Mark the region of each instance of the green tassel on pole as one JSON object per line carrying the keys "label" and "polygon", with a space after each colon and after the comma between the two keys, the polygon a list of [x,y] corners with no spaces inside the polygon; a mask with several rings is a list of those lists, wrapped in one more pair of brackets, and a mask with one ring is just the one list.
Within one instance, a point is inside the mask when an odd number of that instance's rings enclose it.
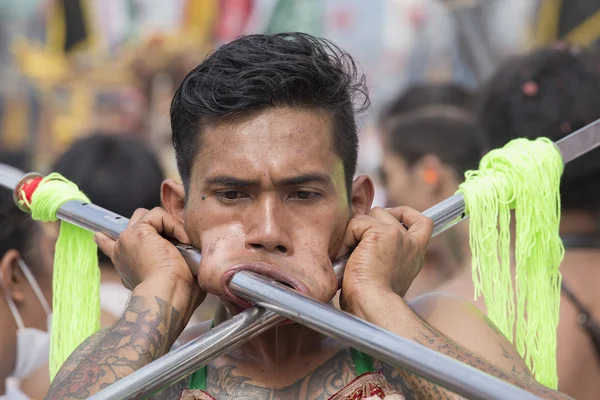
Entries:
{"label": "green tassel on pole", "polygon": [[[88,337],[100,329],[100,272],[98,266],[97,247],[93,239],[93,233],[61,220],[59,237],[56,243],[53,276],[53,314],[49,368],[51,381],[68,356]],[[57,212],[60,206],[66,202],[74,200],[88,202],[89,200],[74,183],[70,182],[59,174],[53,173],[43,179],[35,191],[29,205],[33,219],[45,222],[57,221]]]}
{"label": "green tassel on pole", "polygon": [[[503,148],[492,151],[482,158],[479,170],[467,172],[458,192],[463,194],[470,221],[469,241],[472,253],[472,263],[475,298],[483,294],[489,318],[516,347],[537,380],[555,390],[558,385],[556,352],[559,315],[561,277],[559,270],[564,254],[564,248],[559,234],[560,218],[560,181],[564,166],[560,152],[549,139],[541,138],[534,141],[523,139],[513,140]],[[511,269],[511,213],[514,209],[516,233],[514,254],[516,263],[515,288],[513,288]]]}

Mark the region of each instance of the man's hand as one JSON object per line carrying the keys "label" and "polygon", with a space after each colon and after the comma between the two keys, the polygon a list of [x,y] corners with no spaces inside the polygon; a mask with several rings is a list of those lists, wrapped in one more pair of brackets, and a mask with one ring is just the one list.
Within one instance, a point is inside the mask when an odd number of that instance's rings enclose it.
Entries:
{"label": "man's hand", "polygon": [[347,263],[342,285],[341,304],[344,309],[351,308],[362,298],[371,294],[386,292],[392,292],[403,297],[412,282],[419,272],[423,264],[424,255],[432,233],[433,225],[432,221],[415,210],[407,207],[399,207],[391,209],[373,208],[368,215],[355,216],[349,223],[344,238],[340,254],[344,254],[354,249]]}
{"label": "man's hand", "polygon": [[170,286],[184,289],[181,293],[187,295],[191,308],[196,309],[207,293],[202,291],[184,259],[177,249],[166,239],[162,235],[173,238],[184,244],[191,243],[181,222],[161,208],[156,208],[150,211],[143,209],[137,209],[131,218],[126,230],[122,232],[118,240],[114,241],[101,233],[96,234],[95,238],[100,248],[112,261],[114,266],[121,275],[124,285],[132,290],[143,282],[147,282],[149,287],[156,287],[158,295],[158,289]]}

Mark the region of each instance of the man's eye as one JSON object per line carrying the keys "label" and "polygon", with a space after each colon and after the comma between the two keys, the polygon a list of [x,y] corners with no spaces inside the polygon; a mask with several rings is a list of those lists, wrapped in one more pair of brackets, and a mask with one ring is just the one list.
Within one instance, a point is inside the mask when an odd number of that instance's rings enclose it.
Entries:
{"label": "man's eye", "polygon": [[249,196],[245,193],[237,191],[226,191],[216,194],[223,199],[231,201],[231,200],[235,200],[248,197]]}
{"label": "man's eye", "polygon": [[306,191],[296,191],[291,194],[290,197],[291,198],[303,200],[308,200],[313,199],[319,196],[319,193],[312,192]]}

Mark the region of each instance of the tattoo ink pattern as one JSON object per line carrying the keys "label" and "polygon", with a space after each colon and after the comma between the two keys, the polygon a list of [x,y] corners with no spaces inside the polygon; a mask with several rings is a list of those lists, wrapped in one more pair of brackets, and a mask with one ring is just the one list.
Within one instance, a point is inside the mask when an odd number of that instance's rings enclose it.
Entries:
{"label": "tattoo ink pattern", "polygon": [[217,399],[232,399],[247,400],[270,399],[304,399],[327,400],[355,378],[354,364],[348,348],[339,352],[334,356],[305,377],[286,387],[278,389],[271,389],[252,384],[251,379],[235,374],[235,365],[226,365],[215,367],[209,367],[207,381],[207,392]]}
{"label": "tattoo ink pattern", "polygon": [[[161,299],[155,298],[154,304],[144,297],[133,297],[123,317],[109,330],[101,331],[88,338],[67,360],[55,378],[46,399],[83,399],[124,377],[166,353],[183,327],[183,319],[178,312]],[[265,388],[254,384],[251,378],[239,375],[234,364],[217,363],[208,368],[207,393],[218,399],[234,398],[239,400],[272,399],[311,399],[325,400],[334,395],[355,378],[355,368],[349,348],[341,351],[303,378],[286,387],[278,389]],[[499,368],[474,353],[452,341],[424,322],[423,327],[413,339],[419,343],[523,388],[545,399],[561,400],[567,397],[536,382],[528,371],[516,362],[509,372]],[[458,395],[415,375],[375,360],[374,368],[383,372],[389,384],[402,393],[407,400],[428,399],[461,399]],[[155,395],[152,399],[178,399],[182,391],[188,387],[187,378]],[[514,362],[512,356],[502,345],[502,341],[499,336],[499,349],[505,358]],[[498,335],[502,336],[494,325],[488,322]]]}
{"label": "tattoo ink pattern", "polygon": [[[423,321],[424,330],[419,331],[419,337],[412,337],[415,341],[423,345],[487,373],[509,382],[545,399],[552,400],[563,400],[569,397],[539,384],[526,369],[514,364],[509,372],[494,365],[478,355],[461,346],[440,333]],[[463,399],[461,397],[420,377],[403,370],[399,369],[399,374],[414,391],[414,398],[421,399]],[[499,340],[498,344],[506,359],[514,360]],[[488,322],[497,334],[501,335],[494,325]]]}
{"label": "tattoo ink pattern", "polygon": [[84,399],[140,368],[166,353],[183,327],[184,321],[178,311],[171,307],[161,299],[155,298],[153,303],[145,297],[133,296],[123,316],[108,330],[94,334],[78,347],[62,366],[48,392],[46,399]]}

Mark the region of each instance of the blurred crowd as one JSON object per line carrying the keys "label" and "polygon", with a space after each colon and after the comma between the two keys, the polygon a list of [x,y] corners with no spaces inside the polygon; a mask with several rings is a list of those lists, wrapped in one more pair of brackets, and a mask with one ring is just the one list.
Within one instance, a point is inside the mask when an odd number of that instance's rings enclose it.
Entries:
{"label": "blurred crowd", "polygon": [[[184,76],[212,48],[247,32],[298,30],[329,38],[358,58],[369,80],[373,99],[373,111],[362,119],[360,171],[372,174],[378,185],[377,205],[407,205],[422,212],[455,193],[467,170],[477,169],[481,155],[518,137],[546,137],[556,140],[600,118],[600,58],[594,45],[597,34],[586,21],[597,18],[598,5],[580,0],[569,3],[581,13],[559,7],[554,11],[534,1],[472,2],[420,0],[362,2],[314,1],[173,1],[169,7],[165,2],[102,0],[86,8],[83,1],[24,1],[8,6],[12,2],[0,1],[2,39],[0,51],[0,162],[27,171],[58,172],[74,182],[96,204],[129,218],[135,209],[161,206],[160,187],[165,177],[177,178],[168,122],[170,98]],[[53,243],[58,233],[57,225],[36,223],[15,207],[9,190],[0,190],[0,380],[0,399],[42,399],[49,384],[47,368],[52,286]],[[566,166],[561,189],[562,215],[561,233],[567,250],[562,270],[564,280],[558,341],[559,390],[578,399],[595,399],[600,389],[600,316],[600,292],[596,291],[600,250],[600,158],[597,150]],[[432,291],[452,292],[473,301],[473,286],[467,224],[462,224],[432,240],[424,267],[407,294],[407,299]],[[110,326],[121,314],[130,296],[108,258],[100,253],[102,326]],[[210,298],[200,307],[191,323],[210,319],[216,299]],[[483,299],[476,299],[476,305],[485,311]]]}

